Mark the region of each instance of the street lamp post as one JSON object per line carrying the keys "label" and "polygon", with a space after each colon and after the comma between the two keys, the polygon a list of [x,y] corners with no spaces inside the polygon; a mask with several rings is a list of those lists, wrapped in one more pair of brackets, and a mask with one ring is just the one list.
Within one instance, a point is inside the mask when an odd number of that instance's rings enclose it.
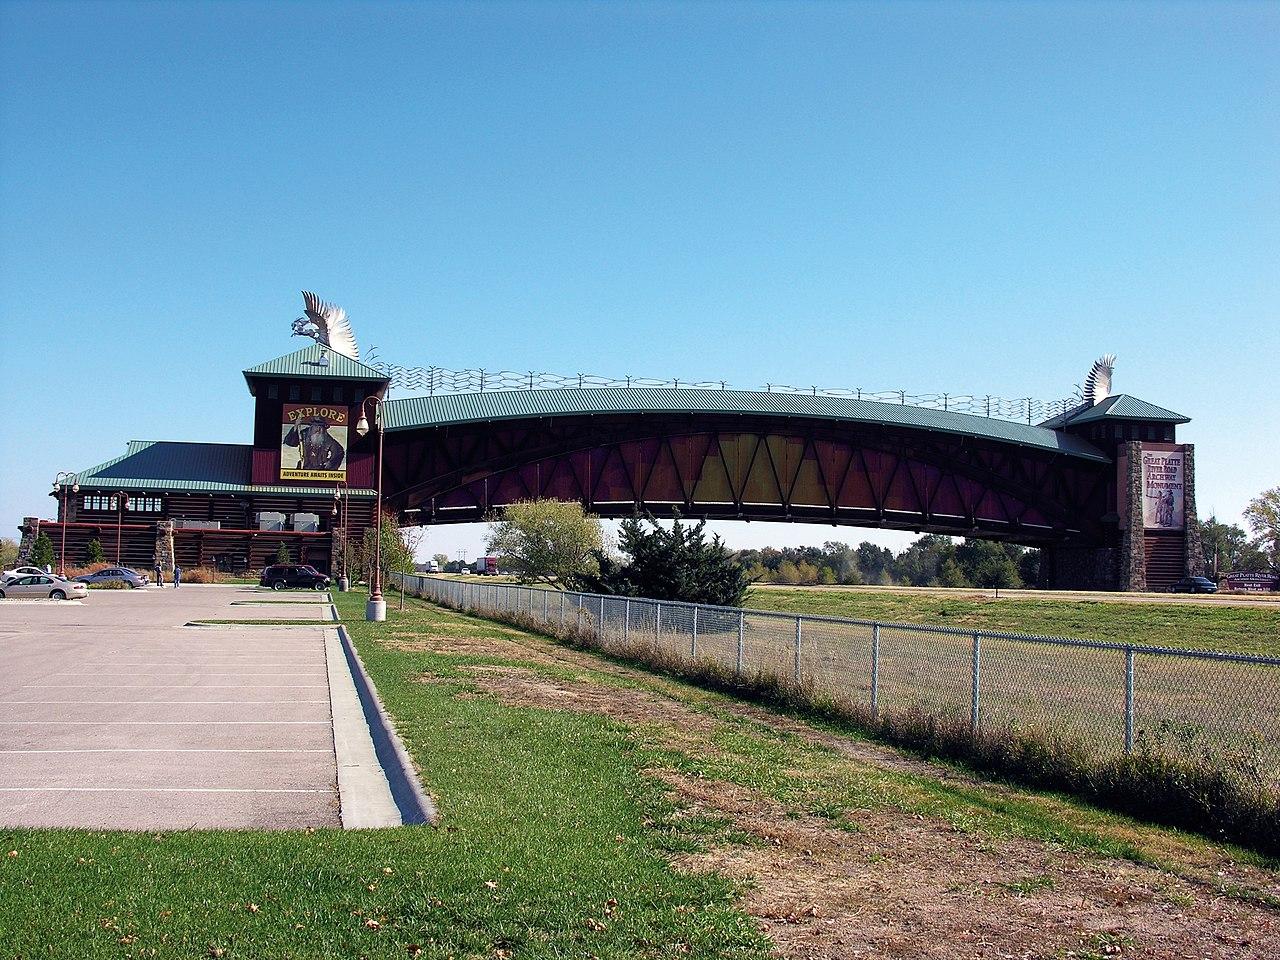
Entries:
{"label": "street lamp post", "polygon": [[371,425],[365,411],[369,404],[373,403],[373,426],[378,436],[376,478],[374,561],[370,595],[366,605],[366,620],[376,622],[386,621],[386,604],[382,594],[381,575],[382,470],[384,430],[381,413],[381,398],[372,395],[365,398],[361,406],[361,416],[356,425],[356,433],[362,437],[368,434]]}
{"label": "street lamp post", "polygon": [[348,562],[349,546],[348,529],[349,507],[349,499],[348,486],[345,481],[338,481],[334,495],[334,505],[332,509],[332,517],[337,518],[341,507],[341,518],[339,522],[342,533],[342,541],[341,574],[338,581],[338,588],[341,593],[349,590]]}
{"label": "street lamp post", "polygon": [[57,474],[53,482],[54,492],[61,495],[61,545],[59,555],[59,574],[65,576],[65,559],[67,512],[67,497],[68,489],[72,494],[79,493],[78,476],[70,471],[62,471]]}
{"label": "street lamp post", "polygon": [[122,565],[122,525],[123,513],[128,499],[127,494],[123,491],[119,491],[118,496],[117,550],[117,565]]}

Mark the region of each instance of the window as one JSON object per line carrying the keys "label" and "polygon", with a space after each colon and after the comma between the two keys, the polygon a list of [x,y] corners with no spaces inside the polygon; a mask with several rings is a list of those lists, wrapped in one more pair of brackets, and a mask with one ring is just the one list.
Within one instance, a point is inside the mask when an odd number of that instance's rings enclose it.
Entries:
{"label": "window", "polygon": [[126,509],[132,512],[146,512],[157,513],[162,511],[162,502],[160,497],[148,496],[135,496],[128,499],[126,505]]}
{"label": "window", "polygon": [[340,385],[333,388],[333,401],[336,403],[343,403],[343,389]]}
{"label": "window", "polygon": [[321,389],[318,385],[311,388],[311,403],[322,403],[322,394]]}
{"label": "window", "polygon": [[83,504],[82,509],[92,511],[104,511],[117,509],[117,497],[98,494],[91,494],[83,497]]}
{"label": "window", "polygon": [[277,384],[268,384],[267,398],[270,400],[277,400],[279,392]]}
{"label": "window", "polygon": [[289,402],[298,402],[300,399],[300,387],[296,385],[289,386],[288,396]]}

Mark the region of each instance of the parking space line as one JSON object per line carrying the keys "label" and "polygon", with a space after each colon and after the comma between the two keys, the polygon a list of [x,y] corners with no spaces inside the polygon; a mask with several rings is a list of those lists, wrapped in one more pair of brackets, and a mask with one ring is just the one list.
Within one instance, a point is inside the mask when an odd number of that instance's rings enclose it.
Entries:
{"label": "parking space line", "polygon": [[15,700],[0,701],[0,706],[19,704],[44,705],[60,705],[65,706],[89,704],[108,705],[208,705],[289,704],[304,704],[329,703],[328,698],[323,699],[281,699],[259,700],[186,700],[182,701],[148,700],[123,701],[117,700],[73,700],[67,701]]}
{"label": "parking space line", "polygon": [[[329,684],[201,684],[201,690],[324,690]],[[192,684],[111,684],[114,690],[169,690],[175,687],[180,690],[191,689]],[[23,684],[23,689],[89,690],[102,684]]]}
{"label": "parking space line", "polygon": [[0,725],[91,725],[95,726],[112,725],[321,725],[328,726],[332,723],[330,719],[316,721],[296,720],[246,720],[168,721],[141,720],[137,721],[90,720],[82,721],[52,720],[0,720]]}
{"label": "parking space line", "polygon": [[336,791],[325,789],[297,788],[160,788],[138,787],[0,787],[0,792],[10,793],[33,792],[113,792],[136,793],[176,793],[261,794],[330,794]]}
{"label": "parking space line", "polygon": [[0,749],[0,755],[111,753],[223,753],[276,754],[317,753],[326,754],[332,752],[326,748],[292,748],[288,749],[276,748],[56,748],[22,750]]}

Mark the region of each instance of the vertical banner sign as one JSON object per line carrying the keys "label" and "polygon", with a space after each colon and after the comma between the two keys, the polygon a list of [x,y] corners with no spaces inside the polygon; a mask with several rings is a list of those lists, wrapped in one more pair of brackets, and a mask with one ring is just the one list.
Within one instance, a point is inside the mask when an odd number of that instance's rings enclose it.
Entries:
{"label": "vertical banner sign", "polygon": [[1172,451],[1142,450],[1143,524],[1146,529],[1182,529],[1184,525],[1184,454],[1180,448]]}
{"label": "vertical banner sign", "polygon": [[346,407],[311,404],[284,404],[283,413],[280,470],[280,480],[346,481],[347,472],[347,454],[349,423],[349,411]]}

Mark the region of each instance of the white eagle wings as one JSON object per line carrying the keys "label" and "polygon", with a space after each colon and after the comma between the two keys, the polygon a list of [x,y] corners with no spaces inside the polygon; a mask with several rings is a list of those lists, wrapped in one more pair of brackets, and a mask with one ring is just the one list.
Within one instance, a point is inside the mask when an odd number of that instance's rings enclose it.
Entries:
{"label": "white eagle wings", "polygon": [[344,309],[336,305],[323,301],[314,293],[303,290],[305,316],[295,320],[293,326],[294,335],[308,336],[336,352],[357,360],[360,353]]}

